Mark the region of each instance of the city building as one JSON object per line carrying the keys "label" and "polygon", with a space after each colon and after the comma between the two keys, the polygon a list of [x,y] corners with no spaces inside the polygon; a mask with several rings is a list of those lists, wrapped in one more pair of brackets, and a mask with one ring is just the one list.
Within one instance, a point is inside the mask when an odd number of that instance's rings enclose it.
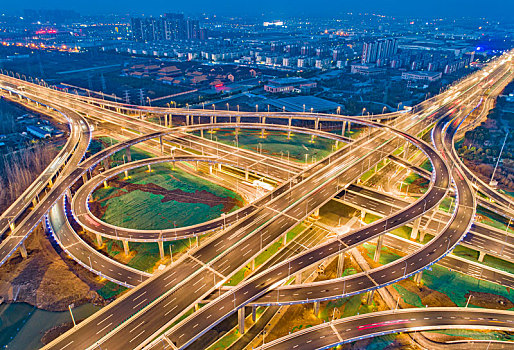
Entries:
{"label": "city building", "polygon": [[414,71],[410,72],[403,72],[402,75],[402,79],[412,81],[420,81],[433,82],[438,80],[442,78],[442,73],[440,72],[418,71]]}
{"label": "city building", "polygon": [[317,83],[303,78],[297,77],[292,77],[290,78],[282,78],[270,80],[267,84],[264,85],[264,90],[271,93],[282,93],[297,92],[308,91],[312,88],[316,88]]}

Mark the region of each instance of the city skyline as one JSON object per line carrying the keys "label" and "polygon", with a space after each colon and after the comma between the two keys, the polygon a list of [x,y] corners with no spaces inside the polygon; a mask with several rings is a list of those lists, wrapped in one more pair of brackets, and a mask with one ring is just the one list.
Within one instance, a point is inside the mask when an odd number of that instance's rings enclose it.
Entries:
{"label": "city skyline", "polygon": [[243,7],[238,1],[230,0],[214,3],[207,0],[202,0],[191,2],[172,3],[163,1],[144,2],[130,1],[111,1],[107,3],[99,0],[88,1],[86,6],[79,3],[60,0],[54,0],[43,3],[33,0],[25,0],[20,2],[4,4],[2,12],[19,14],[21,9],[52,9],[73,10],[88,15],[111,14],[142,14],[155,15],[166,12],[179,12],[184,13],[238,16],[278,16],[333,17],[347,13],[373,13],[392,16],[438,17],[449,17],[453,16],[464,17],[488,17],[502,19],[509,19],[511,14],[514,10],[514,2],[503,0],[497,0],[492,3],[475,0],[469,1],[464,4],[457,0],[446,1],[440,0],[419,3],[405,0],[400,0],[387,4],[382,1],[373,0],[362,3],[337,3],[327,0],[312,2],[304,0],[296,2],[297,6],[291,7],[289,2],[284,0],[276,1],[262,1]]}

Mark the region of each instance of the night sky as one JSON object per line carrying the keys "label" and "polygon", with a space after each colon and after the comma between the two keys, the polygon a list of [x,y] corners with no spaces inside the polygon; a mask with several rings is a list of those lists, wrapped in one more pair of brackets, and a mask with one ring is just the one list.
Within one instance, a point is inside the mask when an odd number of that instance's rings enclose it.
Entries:
{"label": "night sky", "polygon": [[253,15],[257,17],[263,14],[282,16],[288,14],[294,16],[333,16],[339,13],[352,12],[372,12],[393,15],[406,15],[419,17],[428,16],[446,16],[501,17],[505,18],[512,17],[514,12],[514,0],[492,0],[488,1],[478,0],[380,0],[349,1],[345,0],[202,0],[173,0],[153,0],[149,1],[133,0],[96,0],[80,1],[58,0],[18,0],[16,1],[2,1],[1,11],[13,14],[27,8],[40,9],[70,9],[85,14],[115,13],[150,14],[154,15],[166,12],[183,12],[189,14],[199,14],[203,12],[212,14],[235,15]]}

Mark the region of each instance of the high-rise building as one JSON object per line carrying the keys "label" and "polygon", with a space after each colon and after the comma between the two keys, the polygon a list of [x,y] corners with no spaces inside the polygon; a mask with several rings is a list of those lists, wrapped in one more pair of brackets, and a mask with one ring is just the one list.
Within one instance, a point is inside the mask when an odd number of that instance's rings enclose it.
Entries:
{"label": "high-rise building", "polygon": [[201,29],[199,25],[199,21],[194,19],[186,19],[183,14],[173,13],[166,13],[164,16],[156,18],[151,17],[145,18],[131,18],[133,38],[136,41],[141,42],[145,42],[163,40],[173,41],[174,40],[205,40],[206,36],[205,30]]}
{"label": "high-rise building", "polygon": [[186,22],[183,14],[170,13],[166,13],[164,16],[165,39],[170,41],[173,40],[181,40],[187,38],[186,29]]}
{"label": "high-rise building", "polygon": [[388,39],[383,39],[371,42],[363,42],[363,49],[361,59],[361,63],[377,63],[377,61],[383,63],[388,60],[397,53],[398,48],[398,44],[397,39],[393,38]]}
{"label": "high-rise building", "polygon": [[200,31],[199,22],[198,20],[191,19],[187,19],[186,24],[186,36],[188,40],[192,40],[199,39],[200,35]]}
{"label": "high-rise building", "polygon": [[150,17],[146,18],[132,18],[131,21],[133,40],[139,42],[145,42],[156,41],[165,39],[164,32],[164,23],[162,18],[157,18]]}

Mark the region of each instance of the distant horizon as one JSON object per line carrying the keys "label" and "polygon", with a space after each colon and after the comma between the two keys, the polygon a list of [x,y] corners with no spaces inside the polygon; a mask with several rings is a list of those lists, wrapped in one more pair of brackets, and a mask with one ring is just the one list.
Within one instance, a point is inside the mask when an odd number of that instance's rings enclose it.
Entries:
{"label": "distant horizon", "polygon": [[511,18],[514,11],[514,1],[500,0],[485,3],[481,1],[471,0],[464,4],[456,0],[436,0],[420,3],[407,0],[394,0],[393,4],[384,1],[372,0],[360,4],[339,2],[335,3],[329,0],[323,0],[315,2],[304,0],[297,0],[294,7],[287,0],[265,0],[243,5],[239,1],[231,0],[216,3],[206,0],[201,0],[177,3],[161,1],[161,0],[143,3],[132,0],[107,2],[96,0],[91,0],[86,7],[80,3],[61,0],[46,1],[42,7],[42,1],[28,0],[21,0],[15,3],[11,2],[4,4],[1,13],[9,15],[21,15],[25,9],[44,10],[72,10],[82,15],[156,15],[167,12],[175,12],[198,15],[205,13],[211,15],[245,17],[251,16],[260,17],[266,17],[275,16],[289,18],[293,17],[332,18],[350,13],[359,14],[376,14],[394,17],[433,18],[438,17],[445,18],[449,17],[466,18],[485,18],[502,20]]}

